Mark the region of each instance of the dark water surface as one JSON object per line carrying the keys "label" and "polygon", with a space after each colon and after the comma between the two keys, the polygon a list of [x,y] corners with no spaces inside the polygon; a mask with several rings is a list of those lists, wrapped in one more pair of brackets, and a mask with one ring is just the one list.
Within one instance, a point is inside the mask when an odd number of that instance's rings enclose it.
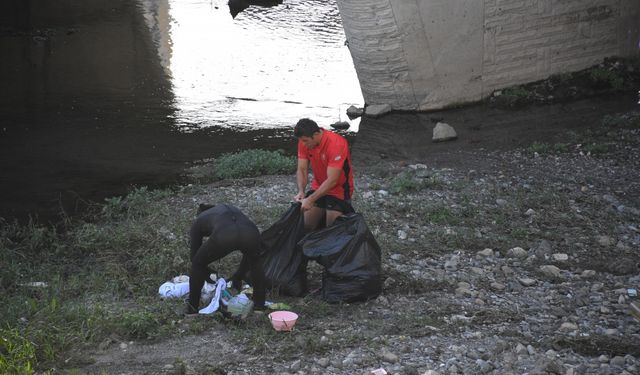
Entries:
{"label": "dark water surface", "polygon": [[100,201],[106,197],[122,194],[133,186],[164,186],[179,181],[183,168],[193,161],[247,148],[283,149],[293,153],[295,146],[289,129],[300,117],[312,117],[324,126],[345,118],[344,113],[348,105],[362,106],[362,98],[344,37],[335,1],[291,0],[272,8],[250,7],[232,20],[225,0],[86,0],[11,0],[0,3],[0,217],[24,217],[37,214],[43,220],[54,220],[62,208],[68,214],[74,214],[84,201]]}

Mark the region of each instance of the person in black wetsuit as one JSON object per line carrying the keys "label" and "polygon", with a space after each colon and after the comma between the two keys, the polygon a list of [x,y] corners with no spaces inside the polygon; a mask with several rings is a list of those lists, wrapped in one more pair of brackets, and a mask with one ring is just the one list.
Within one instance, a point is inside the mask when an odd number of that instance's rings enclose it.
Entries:
{"label": "person in black wetsuit", "polygon": [[[197,217],[190,229],[190,257],[192,264],[189,283],[190,291],[186,314],[197,314],[201,296],[201,290],[210,273],[208,266],[211,262],[218,260],[232,252],[238,250],[242,252],[242,260],[237,270],[230,279],[237,290],[241,290],[243,277],[249,271],[253,286],[253,300],[255,309],[263,309],[265,300],[265,277],[259,257],[260,234],[257,226],[237,208],[226,204],[221,204],[213,206],[200,204]],[[203,242],[203,237],[209,237]]]}

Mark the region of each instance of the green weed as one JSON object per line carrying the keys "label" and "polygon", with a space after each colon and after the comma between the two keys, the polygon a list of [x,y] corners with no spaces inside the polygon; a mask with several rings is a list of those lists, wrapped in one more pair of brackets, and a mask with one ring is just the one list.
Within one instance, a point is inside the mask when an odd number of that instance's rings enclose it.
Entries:
{"label": "green weed", "polygon": [[585,152],[594,155],[603,154],[608,152],[610,148],[610,146],[606,144],[602,143],[589,143],[584,145],[583,144],[582,148]]}
{"label": "green weed", "polygon": [[35,347],[33,343],[21,335],[17,329],[14,328],[10,329],[0,329],[0,373],[5,374],[25,375],[34,373],[36,360],[35,351]]}
{"label": "green weed", "polygon": [[601,67],[597,67],[592,69],[589,73],[589,78],[591,85],[595,88],[609,88],[617,91],[623,89],[624,81],[623,77],[617,71]]}
{"label": "green weed", "polygon": [[452,210],[447,207],[441,206],[443,207],[437,207],[426,212],[424,216],[424,220],[429,223],[434,224],[440,224],[455,225],[459,223],[460,221],[458,217]]}
{"label": "green weed", "polygon": [[558,143],[552,144],[541,142],[535,142],[529,146],[527,150],[531,153],[536,153],[542,155],[548,154],[552,154],[565,153],[569,151],[569,145],[565,143]]}
{"label": "green weed", "polygon": [[521,86],[510,87],[503,90],[500,100],[506,105],[510,107],[514,107],[519,106],[525,104],[529,99],[531,95],[531,92]]}
{"label": "green weed", "polygon": [[215,168],[214,173],[217,178],[222,179],[226,179],[250,177],[254,177],[262,175],[285,174],[290,174],[295,172],[296,164],[296,158],[292,156],[286,156],[283,152],[254,149],[232,154],[225,154],[215,160]]}
{"label": "green weed", "polygon": [[389,187],[390,192],[394,194],[401,194],[421,190],[427,188],[439,188],[442,184],[441,180],[436,176],[431,176],[424,178],[416,176],[414,172],[404,171],[393,178]]}

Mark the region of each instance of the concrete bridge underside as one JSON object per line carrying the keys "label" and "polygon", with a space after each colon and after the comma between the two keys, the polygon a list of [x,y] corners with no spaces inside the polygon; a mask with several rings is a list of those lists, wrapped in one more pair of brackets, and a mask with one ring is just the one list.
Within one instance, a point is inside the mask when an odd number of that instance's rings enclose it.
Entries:
{"label": "concrete bridge underside", "polygon": [[483,0],[337,0],[349,46],[366,104],[390,104],[394,110],[432,110],[455,104],[480,100],[498,89],[518,84],[544,79],[554,74],[580,70],[599,63],[606,57],[638,55],[640,38],[640,0]]}

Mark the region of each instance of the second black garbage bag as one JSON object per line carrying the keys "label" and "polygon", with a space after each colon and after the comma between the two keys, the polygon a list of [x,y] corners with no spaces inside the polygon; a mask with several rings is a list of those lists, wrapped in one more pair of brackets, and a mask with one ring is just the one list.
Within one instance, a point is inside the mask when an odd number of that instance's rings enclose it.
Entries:
{"label": "second black garbage bag", "polygon": [[337,219],[332,226],[310,233],[297,244],[302,248],[304,255],[318,262],[325,268],[322,283],[322,298],[329,303],[346,303],[366,300],[377,297],[381,293],[382,287],[381,256],[381,250],[362,215],[356,213],[343,216]]}
{"label": "second black garbage bag", "polygon": [[260,255],[265,277],[269,288],[277,289],[281,294],[293,296],[303,296],[307,290],[306,261],[302,253],[296,246],[304,235],[304,225],[303,216],[300,209],[300,204],[294,202],[279,220],[261,234]]}

